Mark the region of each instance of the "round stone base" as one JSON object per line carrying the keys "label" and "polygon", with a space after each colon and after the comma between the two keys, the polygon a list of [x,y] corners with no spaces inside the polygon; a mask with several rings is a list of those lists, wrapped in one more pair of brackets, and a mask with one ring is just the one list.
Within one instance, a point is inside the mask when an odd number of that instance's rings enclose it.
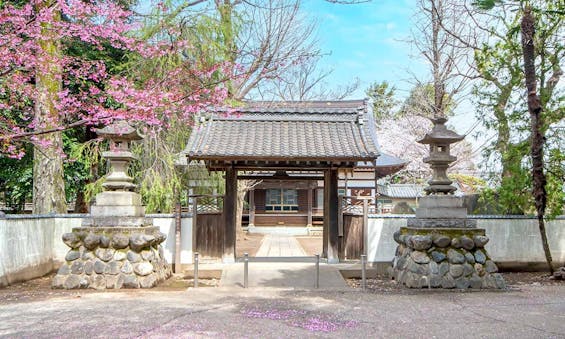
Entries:
{"label": "round stone base", "polygon": [[400,283],[410,288],[481,289],[505,289],[506,285],[504,279],[498,272],[497,266],[490,258],[484,247],[488,240],[483,229],[439,228],[425,228],[427,229],[403,227],[393,235],[398,245],[392,268],[393,278]]}
{"label": "round stone base", "polygon": [[52,288],[73,289],[83,288],[104,289],[141,288],[152,288],[172,275],[170,267],[166,262],[161,244],[167,238],[156,227],[138,228],[129,228],[125,227],[115,228],[81,227],[73,229],[73,232],[64,234],[62,239],[71,249],[65,257],[66,262],[60,267],[52,282]]}

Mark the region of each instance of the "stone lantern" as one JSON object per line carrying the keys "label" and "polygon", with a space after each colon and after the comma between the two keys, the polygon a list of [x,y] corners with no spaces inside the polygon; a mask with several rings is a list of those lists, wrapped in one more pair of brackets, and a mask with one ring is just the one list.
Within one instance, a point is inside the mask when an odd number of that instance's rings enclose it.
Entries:
{"label": "stone lantern", "polygon": [[407,227],[402,227],[393,236],[398,245],[392,268],[392,275],[396,281],[410,288],[445,288],[474,289],[491,288],[498,289],[505,288],[505,283],[496,265],[489,257],[485,247],[489,239],[485,234],[485,230],[477,228],[476,219],[468,219],[463,197],[452,195],[456,190],[446,173],[448,166],[458,158],[450,154],[450,145],[463,139],[463,137],[445,127],[446,119],[441,117],[432,120],[434,124],[432,130],[419,143],[429,145],[430,153],[428,157],[424,158],[424,162],[430,164],[433,171],[429,186],[424,189],[427,195],[419,199],[415,217],[407,219]]}
{"label": "stone lantern", "polygon": [[107,289],[134,288],[151,288],[171,276],[171,270],[165,259],[162,244],[167,237],[145,217],[145,212],[140,195],[134,191],[136,187],[132,179],[127,173],[130,162],[135,159],[130,150],[131,141],[143,139],[141,135],[125,121],[118,121],[97,131],[98,134],[109,141],[110,147],[102,156],[109,161],[109,172],[103,185],[104,191],[96,195],[95,203],[91,208],[91,213],[83,219],[81,227],[73,228],[72,232],[63,234],[63,241],[70,249],[65,258],[65,262],[60,268],[52,283],[52,287],[69,289],[82,288]]}
{"label": "stone lantern", "polygon": [[456,191],[455,187],[451,185],[452,181],[447,176],[446,172],[450,164],[458,159],[450,153],[450,145],[464,139],[464,137],[448,129],[445,125],[446,119],[441,117],[433,120],[434,126],[431,132],[425,135],[423,139],[417,142],[424,144],[428,144],[430,152],[429,156],[424,158],[424,162],[430,164],[433,172],[432,179],[428,182],[430,186],[425,188],[426,194],[452,194]]}
{"label": "stone lantern", "polygon": [[131,142],[143,139],[143,137],[136,129],[132,127],[125,121],[119,121],[111,125],[105,127],[96,131],[98,135],[109,140],[109,150],[102,153],[103,157],[108,160],[110,169],[109,173],[103,186],[107,191],[131,191],[135,190],[136,186],[133,182],[133,180],[127,173],[130,162],[135,159],[134,155],[130,151]]}

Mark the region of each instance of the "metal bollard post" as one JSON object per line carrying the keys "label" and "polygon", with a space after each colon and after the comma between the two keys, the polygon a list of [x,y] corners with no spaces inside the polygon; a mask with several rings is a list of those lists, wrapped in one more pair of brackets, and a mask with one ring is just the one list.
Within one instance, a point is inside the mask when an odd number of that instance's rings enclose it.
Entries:
{"label": "metal bollard post", "polygon": [[361,270],[362,276],[362,290],[365,291],[367,286],[366,285],[366,260],[367,256],[365,255],[361,255],[361,260],[362,272]]}
{"label": "metal bollard post", "polygon": [[200,253],[196,252],[194,254],[194,288],[198,288],[198,272],[199,258],[199,254]]}
{"label": "metal bollard post", "polygon": [[248,268],[249,258],[248,253],[244,253],[244,288],[248,288]]}
{"label": "metal bollard post", "polygon": [[318,254],[316,254],[316,273],[315,288],[318,289],[319,287],[319,273],[320,255]]}

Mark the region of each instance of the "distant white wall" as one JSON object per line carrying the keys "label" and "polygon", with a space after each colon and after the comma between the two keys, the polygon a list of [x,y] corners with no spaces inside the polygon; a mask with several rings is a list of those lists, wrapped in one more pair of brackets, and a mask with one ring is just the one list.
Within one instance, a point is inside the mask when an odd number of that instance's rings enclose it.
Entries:
{"label": "distant white wall", "polygon": [[[0,219],[0,286],[5,286],[18,281],[23,281],[42,276],[58,268],[63,261],[69,249],[62,241],[62,235],[70,231],[75,227],[80,227],[84,215],[80,214],[71,215],[10,215]],[[174,263],[175,235],[175,220],[173,215],[148,215],[167,237],[164,246],[165,257],[168,263]],[[181,264],[192,264],[192,218],[188,215],[182,217],[181,230]]]}
{"label": "distant white wall", "polygon": [[[167,238],[163,246],[166,259],[168,263],[175,263],[174,257],[176,240],[175,235],[175,219],[173,215],[168,215],[164,214],[162,215],[154,214],[146,216],[151,219],[152,217],[154,226],[159,226],[161,232],[165,234]],[[192,264],[193,257],[192,240],[192,217],[183,217],[181,220],[181,264]]]}
{"label": "distant white wall", "polygon": [[61,239],[62,234],[69,231],[74,227],[79,226],[83,215],[69,215],[62,217],[31,215],[20,216],[18,215],[0,219],[0,286],[4,286],[17,281],[27,280],[47,274],[55,268],[65,257],[67,249]]}
{"label": "distant white wall", "polygon": [[[536,218],[523,217],[472,216],[477,222],[479,228],[484,228],[490,240],[486,247],[489,254],[496,262],[506,266],[525,267],[546,262],[542,246]],[[380,216],[374,215],[369,218],[367,241],[368,245],[367,256],[369,262],[383,263],[392,261],[397,245],[392,237],[393,233],[401,227],[406,226],[408,216],[394,215]],[[565,217],[563,216],[546,223],[546,229],[548,236],[548,240],[553,260],[557,264],[565,265]]]}

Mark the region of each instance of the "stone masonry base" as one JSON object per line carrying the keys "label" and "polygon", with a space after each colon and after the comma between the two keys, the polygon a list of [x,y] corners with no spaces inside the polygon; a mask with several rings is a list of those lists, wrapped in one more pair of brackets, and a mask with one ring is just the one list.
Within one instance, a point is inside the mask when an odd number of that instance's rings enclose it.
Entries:
{"label": "stone masonry base", "polygon": [[52,283],[53,288],[76,289],[81,288],[106,289],[135,288],[152,288],[172,275],[171,270],[164,258],[161,244],[167,237],[155,227],[150,227],[84,227],[74,228],[72,232],[63,235],[63,242],[71,248],[65,258],[66,262],[60,268]]}
{"label": "stone masonry base", "polygon": [[415,228],[403,227],[393,235],[398,245],[393,263],[392,273],[395,280],[409,288],[480,289],[505,289],[506,285],[503,278],[498,272],[497,266],[490,258],[484,247],[489,239],[485,235],[484,229],[440,228]]}

